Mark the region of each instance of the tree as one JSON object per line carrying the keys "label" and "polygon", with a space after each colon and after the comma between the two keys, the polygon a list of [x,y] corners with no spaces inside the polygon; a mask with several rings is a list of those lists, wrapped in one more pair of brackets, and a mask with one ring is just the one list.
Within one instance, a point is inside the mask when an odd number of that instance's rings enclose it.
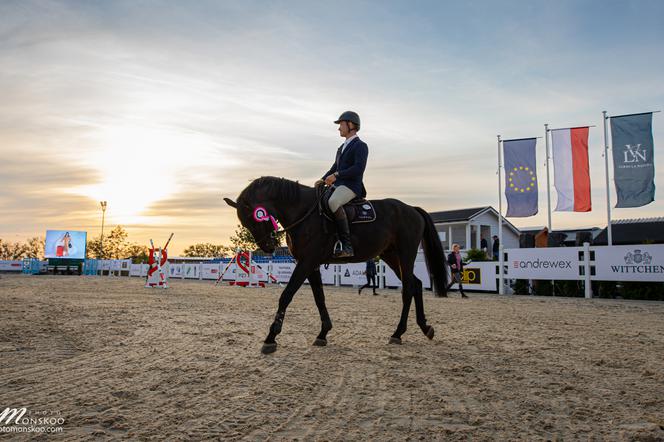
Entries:
{"label": "tree", "polygon": [[[260,248],[259,247],[250,231],[243,226],[238,224],[233,236],[230,237],[230,241],[234,249],[241,248],[239,249],[253,251]],[[277,236],[277,246],[280,246],[285,232],[281,231]]]}
{"label": "tree", "polygon": [[127,243],[128,232],[123,227],[118,225],[107,235],[104,236],[103,243],[103,250],[100,236],[88,241],[88,256],[93,256],[98,259],[121,259],[125,258],[127,248],[131,245]]}
{"label": "tree", "polygon": [[222,245],[217,245],[209,243],[198,243],[189,246],[183,251],[184,256],[189,257],[220,257],[230,253],[234,250],[231,247]]}
{"label": "tree", "polygon": [[5,242],[0,239],[0,259],[5,260],[18,260],[23,258],[25,254],[26,248],[24,244],[17,242],[14,243],[10,242]]}
{"label": "tree", "polygon": [[244,250],[252,251],[257,249],[258,247],[253,236],[248,229],[243,226],[238,224],[234,234],[229,238],[234,250],[238,248]]}
{"label": "tree", "polygon": [[45,237],[33,237],[28,239],[27,243],[25,246],[25,258],[32,258],[43,259],[44,257]]}
{"label": "tree", "polygon": [[147,263],[149,251],[148,247],[132,243],[125,248],[123,255],[125,259],[131,258],[134,264],[143,263]]}

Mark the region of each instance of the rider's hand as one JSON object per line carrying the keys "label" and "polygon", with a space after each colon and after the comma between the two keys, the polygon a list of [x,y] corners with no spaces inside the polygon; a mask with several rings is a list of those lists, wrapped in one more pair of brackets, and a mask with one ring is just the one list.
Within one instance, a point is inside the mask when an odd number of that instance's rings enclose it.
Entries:
{"label": "rider's hand", "polygon": [[324,183],[325,182],[321,179],[320,179],[316,181],[314,185],[315,188],[319,188],[318,187],[323,185]]}
{"label": "rider's hand", "polygon": [[328,176],[325,179],[325,184],[330,185],[332,185],[336,180],[336,176],[333,174]]}

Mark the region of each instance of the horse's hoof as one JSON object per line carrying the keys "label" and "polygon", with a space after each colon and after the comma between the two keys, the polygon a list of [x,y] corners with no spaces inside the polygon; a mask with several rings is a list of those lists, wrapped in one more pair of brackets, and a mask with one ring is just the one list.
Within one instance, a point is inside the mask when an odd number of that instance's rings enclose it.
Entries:
{"label": "horse's hoof", "polygon": [[275,352],[277,348],[277,343],[264,343],[262,347],[261,352],[264,354],[269,354]]}
{"label": "horse's hoof", "polygon": [[401,345],[402,343],[402,342],[401,338],[391,337],[390,336],[389,343],[390,344],[396,344]]}
{"label": "horse's hoof", "polygon": [[432,326],[428,326],[427,332],[425,334],[428,339],[432,340],[435,332],[433,327]]}
{"label": "horse's hoof", "polygon": [[315,346],[322,347],[327,345],[327,340],[325,339],[316,338],[314,342],[313,341],[313,346]]}

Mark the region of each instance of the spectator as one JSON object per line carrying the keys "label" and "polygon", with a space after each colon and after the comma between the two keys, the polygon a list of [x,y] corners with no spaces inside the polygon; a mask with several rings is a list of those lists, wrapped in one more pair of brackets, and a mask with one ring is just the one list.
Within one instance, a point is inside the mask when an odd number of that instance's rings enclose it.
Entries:
{"label": "spectator", "polygon": [[493,260],[497,261],[499,260],[500,246],[499,239],[497,235],[493,235],[493,243],[492,248],[493,256]]}
{"label": "spectator", "polygon": [[463,270],[464,264],[460,252],[460,248],[458,244],[453,244],[453,251],[449,254],[447,259],[449,265],[451,269],[451,280],[447,287],[448,291],[453,284],[458,283],[460,293],[463,298],[467,298],[464,292],[462,284],[462,280]]}
{"label": "spectator", "polygon": [[359,295],[363,289],[367,287],[371,287],[373,291],[373,295],[377,295],[376,290],[376,265],[374,260],[372,258],[366,262],[366,273],[367,283],[358,290]]}

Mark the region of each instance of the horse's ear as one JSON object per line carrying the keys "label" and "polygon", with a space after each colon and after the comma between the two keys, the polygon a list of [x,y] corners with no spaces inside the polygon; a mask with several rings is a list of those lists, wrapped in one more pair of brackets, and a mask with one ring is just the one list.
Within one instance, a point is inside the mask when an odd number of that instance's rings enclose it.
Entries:
{"label": "horse's ear", "polygon": [[230,206],[237,209],[237,203],[228,198],[223,198],[226,203]]}

